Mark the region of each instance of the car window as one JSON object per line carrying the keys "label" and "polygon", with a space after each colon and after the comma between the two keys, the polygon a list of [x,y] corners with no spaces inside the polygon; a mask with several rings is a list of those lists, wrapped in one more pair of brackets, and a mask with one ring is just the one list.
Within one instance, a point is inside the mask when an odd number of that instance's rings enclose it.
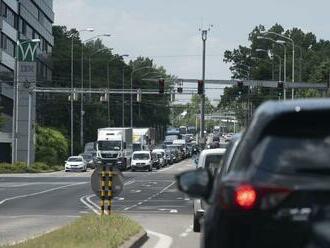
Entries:
{"label": "car window", "polygon": [[69,158],[68,161],[71,162],[81,162],[82,160],[82,158]]}
{"label": "car window", "polygon": [[221,160],[223,157],[223,155],[217,154],[209,154],[211,155],[207,155],[205,159],[204,168],[208,168],[212,175],[214,175],[218,168]]}
{"label": "car window", "polygon": [[324,169],[328,168],[330,171],[330,136],[313,138],[280,136],[267,136],[258,144],[252,153],[251,158],[251,166],[259,166],[260,168],[278,173],[294,173],[308,171],[314,169],[320,168]]}
{"label": "car window", "polygon": [[150,159],[150,155],[147,153],[139,153],[137,154],[133,154],[133,160],[146,160]]}

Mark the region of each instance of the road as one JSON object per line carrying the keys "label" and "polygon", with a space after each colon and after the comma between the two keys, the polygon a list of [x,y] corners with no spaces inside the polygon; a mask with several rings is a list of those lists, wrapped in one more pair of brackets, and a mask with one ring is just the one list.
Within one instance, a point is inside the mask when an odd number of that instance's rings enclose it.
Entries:
{"label": "road", "polygon": [[[90,188],[90,178],[92,171],[85,173],[70,173],[60,172],[44,174],[26,175],[1,175],[0,182],[0,245],[24,240],[52,230],[72,221],[83,214],[98,210],[97,199]],[[114,211],[127,215],[141,224],[147,230],[149,239],[143,247],[198,247],[200,235],[192,232],[192,201],[177,190],[174,180],[174,175],[185,170],[192,169],[191,160],[186,160],[158,171],[148,172],[124,172],[124,189],[121,195],[115,198],[113,205]]]}

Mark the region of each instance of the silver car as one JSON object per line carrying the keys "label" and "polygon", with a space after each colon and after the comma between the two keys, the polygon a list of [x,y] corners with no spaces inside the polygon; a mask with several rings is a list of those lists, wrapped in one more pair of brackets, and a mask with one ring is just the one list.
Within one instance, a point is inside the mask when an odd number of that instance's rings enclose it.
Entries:
{"label": "silver car", "polygon": [[[225,153],[226,149],[220,148],[216,148],[218,149],[213,149],[203,150],[200,155],[198,161],[197,168],[205,168],[209,169],[210,173],[213,175],[217,172],[218,168],[223,157]],[[207,207],[207,203],[204,201],[200,199],[194,199],[193,204],[194,211],[193,224],[193,228],[194,232],[200,232],[200,228],[201,226],[200,222],[202,218]]]}

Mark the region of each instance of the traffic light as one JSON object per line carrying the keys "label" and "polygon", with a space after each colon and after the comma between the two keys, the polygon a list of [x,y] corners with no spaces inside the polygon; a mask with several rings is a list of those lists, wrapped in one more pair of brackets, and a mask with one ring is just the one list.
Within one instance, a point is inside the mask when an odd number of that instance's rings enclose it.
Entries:
{"label": "traffic light", "polygon": [[159,82],[159,94],[164,94],[165,90],[165,80],[164,79],[160,79]]}
{"label": "traffic light", "polygon": [[137,101],[138,103],[142,102],[142,94],[141,89],[138,89],[137,92]]}
{"label": "traffic light", "polygon": [[282,95],[284,88],[284,83],[282,82],[278,82],[277,86],[278,92],[278,96],[282,96]]}
{"label": "traffic light", "polygon": [[181,94],[182,94],[183,90],[183,89],[180,85],[177,89],[177,92]]}
{"label": "traffic light", "polygon": [[198,93],[199,95],[203,95],[204,93],[204,81],[202,80],[198,80]]}
{"label": "traffic light", "polygon": [[242,94],[243,88],[244,86],[243,81],[237,81],[238,93],[240,96]]}

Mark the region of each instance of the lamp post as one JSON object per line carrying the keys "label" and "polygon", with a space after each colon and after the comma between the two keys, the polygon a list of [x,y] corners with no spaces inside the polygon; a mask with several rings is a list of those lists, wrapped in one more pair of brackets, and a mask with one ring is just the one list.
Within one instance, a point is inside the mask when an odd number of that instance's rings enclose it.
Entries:
{"label": "lamp post", "polygon": [[19,48],[24,44],[32,42],[33,43],[39,43],[41,39],[29,39],[31,40],[26,40],[22,42],[18,41],[17,39],[16,45],[16,49],[15,54],[16,52],[15,61],[15,78],[13,86],[13,108],[12,129],[12,164],[16,162],[17,162],[17,144],[18,124],[18,114],[19,116],[18,109],[18,104],[19,96],[18,98],[19,86],[19,58],[18,56],[19,52]]}
{"label": "lamp post", "polygon": [[[271,41],[283,47],[284,51],[284,71],[283,80],[285,84],[286,82],[286,67],[287,61],[286,63],[287,55],[287,51],[285,43],[285,41],[280,40],[276,40],[266,37],[262,36],[258,36],[257,39],[262,39]],[[283,97],[285,101],[286,99],[286,89],[284,86],[283,93]]]}
{"label": "lamp post", "polygon": [[[74,127],[73,122],[73,103],[74,99],[73,95],[74,81],[74,38],[77,36],[73,35],[72,34],[71,41],[71,89],[70,108],[70,130],[70,153],[72,157],[73,155],[73,131]],[[87,28],[85,29],[79,30],[78,33],[85,32],[93,32],[94,30],[94,28]]]}
{"label": "lamp post", "polygon": [[[272,56],[274,56],[278,58],[279,60],[279,73],[278,80],[281,81],[282,77],[282,59],[280,55],[279,57],[279,55],[272,52]],[[269,50],[261,49],[256,49],[256,52],[262,52],[267,54],[268,56],[270,51]]]}
{"label": "lamp post", "polygon": [[[88,60],[89,66],[89,91],[91,91],[92,79],[92,73],[91,58],[97,54],[103,51],[109,49],[107,48],[103,48],[99,49],[94,52],[90,55],[89,56]],[[89,93],[89,101],[91,101],[91,93]]]}
{"label": "lamp post", "polygon": [[83,94],[84,84],[84,44],[97,38],[102,37],[109,37],[112,35],[108,34],[100,34],[102,35],[97,35],[82,42],[81,51],[81,89],[82,91],[81,96],[81,100],[80,123],[80,144],[81,148],[83,148],[84,142],[84,103],[83,105],[84,98]]}
{"label": "lamp post", "polygon": [[146,69],[153,69],[153,67],[151,66],[146,66],[138,68],[135,68],[133,64],[133,69],[131,73],[130,79],[131,83],[130,88],[131,88],[130,103],[130,125],[132,129],[133,127],[133,74],[138,71]]}
{"label": "lamp post", "polygon": [[[287,36],[281,34],[275,33],[277,32],[266,31],[261,33],[266,35],[269,34],[275,35],[284,39],[291,42],[292,44],[292,83],[296,82],[295,81],[295,45],[294,40]],[[292,99],[294,99],[294,88],[292,88]]]}

